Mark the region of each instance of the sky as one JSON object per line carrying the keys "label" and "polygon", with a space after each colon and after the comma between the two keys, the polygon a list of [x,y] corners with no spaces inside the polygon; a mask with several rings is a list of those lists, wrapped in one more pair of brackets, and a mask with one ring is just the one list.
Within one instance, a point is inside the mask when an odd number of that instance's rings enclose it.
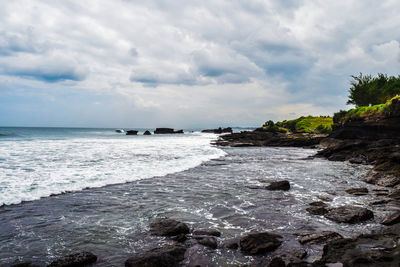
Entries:
{"label": "sky", "polygon": [[188,128],[227,126],[258,126],[269,120],[289,119],[305,115],[331,115],[340,109],[350,109],[346,104],[351,75],[385,73],[398,76],[400,72],[400,2],[396,0],[300,0],[238,1],[136,0],[15,0],[0,2],[0,126],[135,127],[165,127]]}

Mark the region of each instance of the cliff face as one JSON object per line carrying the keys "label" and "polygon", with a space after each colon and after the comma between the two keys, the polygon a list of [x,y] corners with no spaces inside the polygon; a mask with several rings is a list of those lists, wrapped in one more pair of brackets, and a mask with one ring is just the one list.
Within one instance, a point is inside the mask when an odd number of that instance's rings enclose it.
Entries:
{"label": "cliff face", "polygon": [[352,163],[367,164],[374,164],[374,169],[365,177],[366,182],[384,186],[395,186],[400,184],[400,100],[394,98],[386,113],[349,120],[340,125],[336,125],[331,135],[326,139],[321,142],[326,148],[317,154],[330,160],[343,161],[348,161]]}

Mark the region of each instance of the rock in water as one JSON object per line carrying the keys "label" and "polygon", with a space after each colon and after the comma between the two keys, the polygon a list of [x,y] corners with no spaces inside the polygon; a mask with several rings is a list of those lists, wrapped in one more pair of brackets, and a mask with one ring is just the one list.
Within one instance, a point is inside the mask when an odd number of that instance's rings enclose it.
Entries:
{"label": "rock in water", "polygon": [[329,231],[322,231],[324,232],[310,233],[305,233],[299,234],[302,236],[299,240],[300,243],[304,245],[305,244],[319,244],[324,243],[343,238],[341,235],[335,232]]}
{"label": "rock in water", "polygon": [[171,245],[166,247],[156,248],[151,250],[142,255],[132,257],[125,261],[125,267],[172,267],[179,266],[179,263],[184,259],[185,251],[186,253],[186,248],[180,245]]}
{"label": "rock in water", "polygon": [[250,234],[240,239],[240,243],[241,251],[245,253],[252,254],[252,255],[265,253],[277,249],[281,244],[282,242],[277,238],[281,238],[281,236],[274,234],[266,232],[261,232],[263,233],[256,233]]}
{"label": "rock in water", "polygon": [[307,210],[310,214],[315,215],[323,215],[327,213],[328,213],[328,211],[325,207],[319,206],[313,206],[306,208],[306,212]]}
{"label": "rock in water", "polygon": [[202,237],[194,237],[196,238],[198,243],[204,246],[214,249],[216,249],[218,245],[217,242],[216,238],[211,236],[204,236]]}
{"label": "rock in water", "polygon": [[353,206],[340,206],[342,207],[335,208],[331,208],[324,216],[329,219],[333,221],[347,223],[357,223],[365,221],[370,219],[374,217],[373,212],[365,208]]}
{"label": "rock in water", "polygon": [[347,193],[357,196],[365,195],[369,192],[367,188],[353,188],[345,190]]}
{"label": "rock in water", "polygon": [[174,236],[182,234],[186,234],[189,233],[189,228],[186,224],[173,219],[167,218],[157,218],[155,221],[150,224],[150,231],[153,235],[166,236]]}
{"label": "rock in water", "polygon": [[46,266],[49,267],[76,267],[83,266],[94,263],[97,261],[97,256],[89,252],[81,252],[79,253],[71,254],[54,261],[48,265]]}
{"label": "rock in water", "polygon": [[151,132],[147,130],[142,134],[145,135],[151,135]]}
{"label": "rock in water", "polygon": [[271,190],[281,190],[286,191],[290,189],[290,183],[288,181],[284,180],[285,181],[280,181],[272,182],[270,185],[266,187],[266,189]]}
{"label": "rock in water", "polygon": [[134,130],[128,130],[127,132],[126,130],[126,135],[137,135],[138,131]]}
{"label": "rock in water", "polygon": [[395,212],[397,213],[392,214],[384,219],[382,222],[383,225],[393,225],[399,223],[400,223],[400,212]]}

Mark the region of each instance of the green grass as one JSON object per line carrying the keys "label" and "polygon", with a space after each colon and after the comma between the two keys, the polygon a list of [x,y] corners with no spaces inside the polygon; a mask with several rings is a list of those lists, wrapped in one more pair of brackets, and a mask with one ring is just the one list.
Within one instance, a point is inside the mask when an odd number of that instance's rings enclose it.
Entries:
{"label": "green grass", "polygon": [[286,129],[287,132],[300,133],[327,133],[331,132],[332,128],[333,121],[331,117],[326,117],[322,116],[318,117],[309,116],[305,117],[301,117],[293,120],[286,120],[281,122],[277,122],[275,125],[283,129]]}
{"label": "green grass", "polygon": [[351,120],[363,120],[371,118],[376,118],[383,117],[387,116],[390,110],[390,107],[394,99],[400,100],[400,95],[398,95],[385,102],[387,103],[377,105],[369,106],[363,106],[348,110],[349,111],[343,111],[343,110],[337,113],[335,113],[333,118],[335,123],[343,124]]}

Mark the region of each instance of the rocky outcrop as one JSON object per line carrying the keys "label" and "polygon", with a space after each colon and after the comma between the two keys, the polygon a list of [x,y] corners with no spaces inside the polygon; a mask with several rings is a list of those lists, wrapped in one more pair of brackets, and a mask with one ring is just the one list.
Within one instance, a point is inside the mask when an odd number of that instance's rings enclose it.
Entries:
{"label": "rocky outcrop", "polygon": [[201,132],[206,133],[222,134],[223,133],[232,133],[233,131],[231,127],[223,128],[219,127],[218,129],[206,129],[201,131]]}
{"label": "rocky outcrop", "polygon": [[196,229],[198,230],[194,230],[193,233],[195,235],[202,235],[213,236],[220,237],[221,236],[221,232],[217,231],[219,230],[211,229]]}
{"label": "rocky outcrop", "polygon": [[324,232],[308,233],[303,233],[299,234],[300,237],[298,241],[302,244],[320,244],[325,243],[343,238],[341,235],[335,232],[329,231],[322,231]]}
{"label": "rocky outcrop", "polygon": [[392,214],[385,218],[382,222],[383,225],[392,225],[400,223],[400,212],[395,212],[397,213]]}
{"label": "rocky outcrop", "polygon": [[[379,235],[362,235],[356,238],[349,238],[333,241],[325,245],[323,251],[323,255],[320,261],[314,263],[315,266],[329,266],[326,264],[332,264],[331,266],[377,266],[400,266],[400,248],[398,245],[398,239],[395,235],[385,234]],[[338,265],[333,265],[335,262]]]}
{"label": "rocky outcrop", "polygon": [[319,135],[305,134],[292,134],[276,133],[265,131],[260,130],[256,131],[244,131],[239,133],[235,133],[223,135],[214,143],[221,146],[231,146],[235,147],[242,146],[271,146],[294,147],[308,147],[318,145],[321,140],[326,136]]}
{"label": "rocky outcrop", "polygon": [[212,236],[194,236],[198,243],[204,246],[214,249],[216,249],[218,245],[216,238]]}
{"label": "rocky outcrop", "polygon": [[48,265],[46,266],[49,267],[69,267],[80,266],[84,266],[95,263],[97,260],[97,256],[89,252],[78,252],[80,253],[71,254],[63,257],[54,261]]}
{"label": "rocky outcrop", "polygon": [[134,130],[127,130],[126,133],[126,135],[137,135],[138,131]]}
{"label": "rocky outcrop", "polygon": [[240,245],[241,251],[247,254],[255,255],[258,254],[262,254],[276,249],[283,243],[278,239],[282,238],[281,236],[267,232],[264,232],[260,233],[253,233],[246,236],[240,239]]}
{"label": "rocky outcrop", "polygon": [[346,223],[350,223],[352,224],[362,222],[373,218],[373,212],[365,208],[353,206],[350,206],[346,205],[348,206],[343,206],[329,209],[328,212],[324,216],[329,219],[336,222]]}
{"label": "rocky outcrop", "polygon": [[178,130],[176,131],[172,128],[156,128],[156,131],[155,129],[154,134],[182,134],[185,132],[182,130]]}
{"label": "rocky outcrop", "polygon": [[150,224],[150,231],[153,235],[166,236],[177,236],[181,234],[188,234],[189,232],[189,228],[186,224],[170,218],[157,218],[155,221]]}
{"label": "rocky outcrop", "polygon": [[283,180],[285,181],[278,181],[272,182],[265,188],[268,190],[274,191],[279,190],[286,191],[290,190],[290,185],[289,181]]}
{"label": "rocky outcrop", "polygon": [[145,135],[151,135],[151,132],[148,130],[147,130],[142,134]]}
{"label": "rocky outcrop", "polygon": [[184,257],[186,250],[185,246],[177,245],[169,245],[160,248],[156,248],[146,252],[144,254],[132,257],[125,261],[125,267],[169,267],[180,266],[180,262],[184,259]]}
{"label": "rocky outcrop", "polygon": [[352,188],[345,190],[347,193],[357,196],[360,196],[368,194],[368,189],[366,188]]}

